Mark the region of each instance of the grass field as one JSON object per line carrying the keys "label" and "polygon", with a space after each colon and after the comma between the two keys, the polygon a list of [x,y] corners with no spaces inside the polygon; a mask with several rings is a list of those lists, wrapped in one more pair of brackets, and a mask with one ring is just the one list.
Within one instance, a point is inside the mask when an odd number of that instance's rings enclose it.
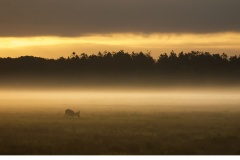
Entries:
{"label": "grass field", "polygon": [[212,104],[199,106],[191,104],[187,105],[145,105],[123,105],[117,104],[100,105],[94,104],[81,106],[71,105],[74,110],[80,109],[81,113],[81,118],[63,118],[66,104],[59,105],[51,102],[31,101],[24,100],[25,104],[20,101],[4,100],[0,106],[0,154],[3,155],[240,155],[240,108],[238,104],[224,105],[216,105]]}

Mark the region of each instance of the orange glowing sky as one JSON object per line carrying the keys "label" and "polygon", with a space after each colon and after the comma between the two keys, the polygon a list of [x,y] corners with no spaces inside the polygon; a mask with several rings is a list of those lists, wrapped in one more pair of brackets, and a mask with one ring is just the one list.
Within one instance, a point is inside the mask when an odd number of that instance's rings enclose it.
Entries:
{"label": "orange glowing sky", "polygon": [[214,53],[222,53],[224,52],[230,55],[240,55],[240,33],[233,33],[227,32],[229,33],[201,34],[155,34],[147,35],[125,34],[94,35],[89,36],[75,37],[62,37],[50,36],[28,37],[5,37],[0,39],[0,57],[17,57],[25,55],[32,55],[41,57],[52,58],[65,57],[69,56],[72,52],[76,52],[78,54],[84,53],[91,54],[97,54],[100,50],[101,52],[108,51],[118,51],[122,49],[129,52],[136,51],[136,52],[141,51],[146,52],[151,51],[152,56],[156,58],[162,53],[166,52],[168,53],[172,50],[179,52],[183,51],[188,52],[193,50],[204,51],[208,51]]}

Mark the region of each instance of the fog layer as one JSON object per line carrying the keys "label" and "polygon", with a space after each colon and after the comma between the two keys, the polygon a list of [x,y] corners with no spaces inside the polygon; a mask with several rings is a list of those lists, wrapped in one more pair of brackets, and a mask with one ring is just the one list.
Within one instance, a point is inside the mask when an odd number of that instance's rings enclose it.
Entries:
{"label": "fog layer", "polygon": [[27,112],[30,110],[39,109],[47,111],[48,110],[64,111],[65,109],[70,108],[77,110],[112,111],[135,111],[137,112],[148,111],[152,112],[157,111],[189,111],[228,110],[239,109],[240,101],[240,92],[236,89],[190,89],[173,89],[171,90],[164,89],[160,90],[86,90],[47,90],[36,91],[26,90],[0,90],[1,111],[19,110],[23,109],[22,112]]}

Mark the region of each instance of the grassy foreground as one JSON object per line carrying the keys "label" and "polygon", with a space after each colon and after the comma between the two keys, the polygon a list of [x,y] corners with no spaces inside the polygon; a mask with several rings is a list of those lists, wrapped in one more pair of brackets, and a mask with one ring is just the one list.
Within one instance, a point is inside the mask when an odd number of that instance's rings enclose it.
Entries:
{"label": "grassy foreground", "polygon": [[34,111],[26,113],[22,112],[0,112],[0,154],[3,155],[225,155],[240,154],[240,111],[195,111],[183,112],[179,111],[175,112],[161,111],[156,112],[114,111],[100,111],[86,110],[82,115],[81,119],[74,118],[64,119],[62,110],[57,112],[49,111]]}

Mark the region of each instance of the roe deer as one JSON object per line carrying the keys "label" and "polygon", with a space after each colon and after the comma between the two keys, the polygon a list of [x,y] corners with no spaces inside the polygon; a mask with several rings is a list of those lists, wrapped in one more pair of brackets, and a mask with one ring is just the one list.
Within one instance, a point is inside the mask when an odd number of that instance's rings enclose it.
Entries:
{"label": "roe deer", "polygon": [[74,110],[67,109],[66,108],[64,117],[69,118],[67,117],[71,117],[78,116],[76,117],[80,118],[80,111],[76,112],[72,111]]}

